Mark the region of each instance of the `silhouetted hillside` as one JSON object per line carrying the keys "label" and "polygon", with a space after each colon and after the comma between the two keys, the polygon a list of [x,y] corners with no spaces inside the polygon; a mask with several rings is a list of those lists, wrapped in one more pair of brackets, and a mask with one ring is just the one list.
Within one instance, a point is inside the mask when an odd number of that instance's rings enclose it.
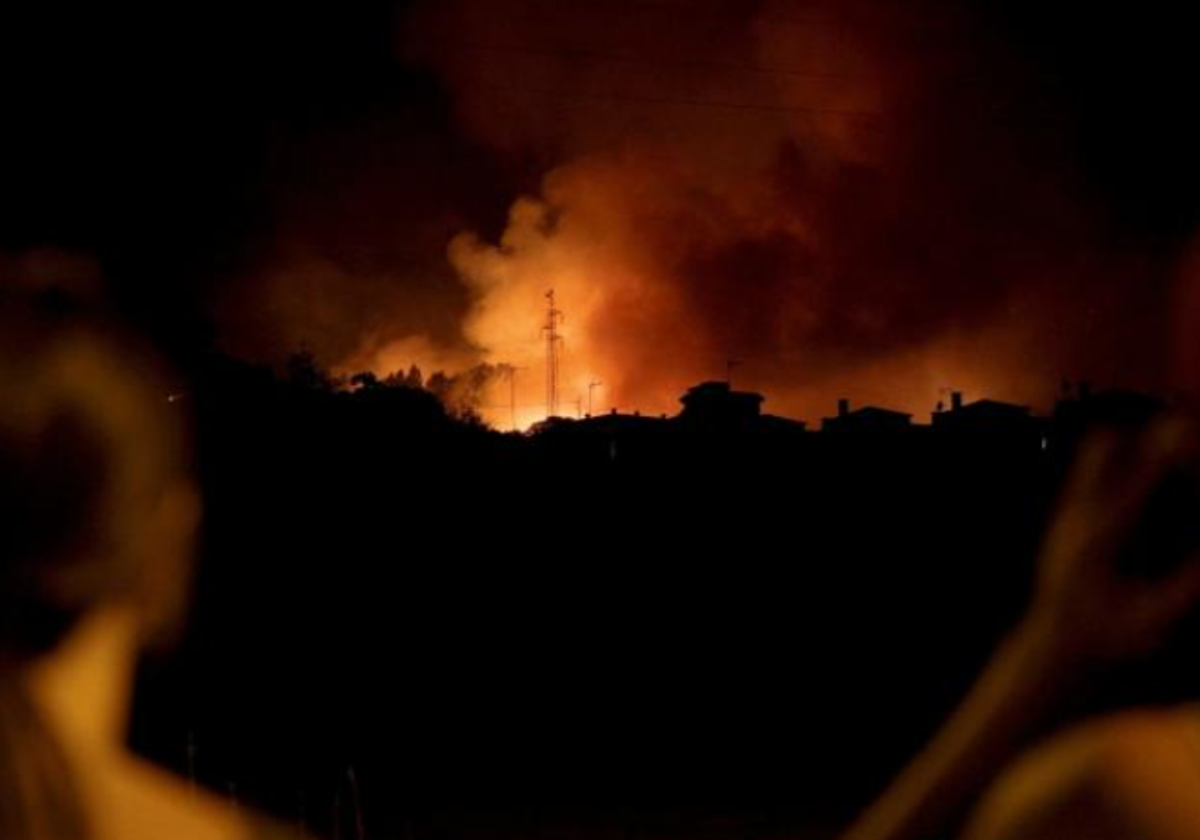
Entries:
{"label": "silhouetted hillside", "polygon": [[535,436],[501,434],[453,417],[424,389],[374,383],[346,392],[213,357],[188,395],[197,417],[207,516],[195,619],[180,649],[147,670],[137,740],[143,749],[186,773],[189,736],[200,779],[294,817],[303,799],[310,823],[329,830],[335,794],[346,799],[346,769],[353,765],[378,836],[402,836],[405,819],[441,811],[607,808],[623,811],[700,808],[761,809],[832,819],[861,805],[944,713],[1022,602],[1037,540],[1070,445],[1084,426],[1085,407],[1065,408],[1072,424],[977,428],[969,423],[857,433],[809,432],[800,424],[752,413],[718,422],[616,415],[548,423]]}

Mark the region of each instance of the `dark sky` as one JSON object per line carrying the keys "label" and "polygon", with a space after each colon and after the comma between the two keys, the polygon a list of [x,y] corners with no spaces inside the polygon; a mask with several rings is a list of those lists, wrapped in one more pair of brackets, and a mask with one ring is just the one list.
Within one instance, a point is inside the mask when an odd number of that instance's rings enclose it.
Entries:
{"label": "dark sky", "polygon": [[1192,47],[1188,12],[1177,4],[1153,3],[1125,6],[1075,3],[1051,4],[1019,2],[983,4],[989,19],[997,20],[996,35],[1016,54],[1026,58],[1047,106],[1062,114],[1066,142],[1090,195],[1111,214],[1120,232],[1168,244],[1192,234],[1196,221],[1200,167],[1194,152],[1198,135],[1198,124],[1186,103],[1200,75],[1200,59]]}
{"label": "dark sky", "polygon": [[[1109,355],[1102,336],[1137,345],[1160,333],[1162,294],[1200,216],[1200,131],[1189,113],[1198,62],[1183,12],[1162,1],[1103,12],[1089,5],[1000,2],[731,3],[720,0],[411,2],[168,4],[162,10],[70,10],[47,4],[1,14],[0,279],[21,273],[31,251],[93,256],[108,286],[135,317],[179,346],[213,335],[232,352],[273,362],[303,342],[330,364],[377,366],[410,357],[451,367],[514,357],[472,303],[492,299],[496,279],[562,265],[562,242],[601,243],[593,262],[611,275],[644,272],[587,304],[570,300],[591,365],[632,401],[718,368],[716,356],[745,355],[750,383],[772,390],[800,381],[808,391],[785,405],[803,409],[830,395],[829,379],[895,377],[875,361],[985,354],[956,335],[996,332],[996,312],[1045,319],[1046,381],[1074,374],[1157,385],[1155,347]],[[733,157],[758,155],[757,120],[781,105],[744,81],[745,67],[801,68],[834,79],[802,102],[826,107],[855,97],[831,90],[862,72],[873,81],[860,107],[885,113],[853,143],[775,125],[771,149],[735,189],[711,173]],[[1032,363],[1018,353],[1006,367],[950,368],[970,384],[1029,399],[1040,393],[1009,374]],[[518,197],[534,196],[546,241],[498,247]],[[592,218],[627,215],[633,206],[640,240]],[[1098,326],[1058,339],[1058,325],[1090,313]],[[669,354],[689,361],[660,363],[662,334],[689,334]],[[662,175],[661,154],[678,142],[681,173]],[[868,387],[864,394],[904,402],[904,391]],[[659,370],[635,388],[629,371]],[[995,338],[998,344],[1030,344],[1025,334]]]}

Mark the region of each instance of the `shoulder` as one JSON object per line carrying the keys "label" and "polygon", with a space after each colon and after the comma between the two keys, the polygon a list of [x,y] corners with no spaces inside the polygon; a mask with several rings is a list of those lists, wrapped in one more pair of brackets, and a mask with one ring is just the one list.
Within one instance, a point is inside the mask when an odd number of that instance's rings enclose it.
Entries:
{"label": "shoulder", "polygon": [[1150,840],[1200,837],[1200,709],[1185,707],[1179,709],[1132,711],[1100,718],[1076,727],[1031,750],[1004,773],[983,800],[970,823],[966,836],[972,840],[1000,840],[1089,836],[1099,838],[1135,836]]}
{"label": "shoulder", "polygon": [[104,797],[92,811],[97,816],[96,833],[97,838],[116,837],[131,840],[170,837],[180,840],[287,840],[291,835],[273,828],[255,814],[233,807],[221,798],[190,786],[173,775],[143,761],[131,757],[119,762],[93,788],[93,794]]}
{"label": "shoulder", "polygon": [[273,820],[262,817],[255,817],[251,822],[248,840],[311,840],[310,837]]}

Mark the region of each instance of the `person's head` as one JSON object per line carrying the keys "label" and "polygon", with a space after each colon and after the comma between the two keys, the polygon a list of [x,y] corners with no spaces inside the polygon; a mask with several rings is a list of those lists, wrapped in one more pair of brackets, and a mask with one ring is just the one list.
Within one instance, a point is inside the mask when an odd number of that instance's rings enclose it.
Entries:
{"label": "person's head", "polygon": [[153,356],[113,324],[45,297],[33,301],[27,297],[0,301],[0,837],[80,834],[82,823],[70,790],[64,756],[30,701],[24,679],[31,667],[54,653],[88,617],[104,610],[119,610],[131,618],[144,642],[174,625],[184,602],[197,505],[188,470],[186,424],[169,378]]}

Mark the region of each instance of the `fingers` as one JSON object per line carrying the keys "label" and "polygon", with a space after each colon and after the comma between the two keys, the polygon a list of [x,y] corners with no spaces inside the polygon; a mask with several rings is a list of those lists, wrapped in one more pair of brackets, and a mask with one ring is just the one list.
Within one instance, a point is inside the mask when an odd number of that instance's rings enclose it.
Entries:
{"label": "fingers", "polygon": [[[1150,548],[1153,542],[1137,547],[1129,545],[1135,531],[1145,519],[1153,494],[1171,470],[1180,468],[1192,461],[1200,461],[1200,438],[1191,419],[1173,414],[1154,423],[1136,438],[1108,429],[1097,430],[1087,438],[1081,448],[1060,503],[1056,524],[1047,543],[1048,550],[1043,560],[1044,574],[1074,576],[1089,568],[1095,573],[1115,573],[1117,560],[1129,551]],[[1200,508],[1193,515],[1200,517]]]}
{"label": "fingers", "polygon": [[1059,626],[1078,627],[1083,636],[1093,633],[1097,652],[1122,655],[1152,647],[1200,597],[1200,541],[1191,525],[1200,521],[1200,436],[1193,421],[1181,415],[1168,415],[1153,424],[1135,438],[1108,430],[1091,435],[1081,449],[1041,560],[1038,598],[1043,608],[1059,614]]}
{"label": "fingers", "polygon": [[1143,467],[1142,473],[1143,482],[1151,484],[1167,470],[1196,459],[1200,452],[1200,436],[1192,419],[1180,413],[1173,413],[1152,424],[1139,442],[1138,459]]}
{"label": "fingers", "polygon": [[1153,605],[1154,619],[1166,629],[1185,614],[1200,598],[1200,552],[1194,552],[1182,567],[1165,579],[1145,585],[1142,595],[1146,602]]}
{"label": "fingers", "polygon": [[[1181,414],[1171,414],[1152,424],[1132,446],[1122,447],[1120,442],[1104,442],[1105,451],[1100,454],[1106,461],[1090,468],[1096,471],[1094,479],[1102,485],[1092,489],[1092,498],[1108,493],[1108,526],[1117,534],[1123,533],[1134,527],[1142,515],[1153,492],[1173,469],[1189,469],[1200,456],[1200,438],[1192,421]],[[1200,516],[1199,509],[1193,513]]]}
{"label": "fingers", "polygon": [[1081,446],[1068,485],[1069,495],[1092,496],[1106,488],[1139,489],[1152,483],[1165,468],[1200,454],[1200,437],[1195,420],[1181,412],[1173,412],[1152,423],[1144,432],[1135,438],[1108,428],[1100,428],[1090,433]]}
{"label": "fingers", "polygon": [[1122,442],[1120,436],[1110,429],[1102,429],[1090,434],[1080,447],[1066,490],[1065,497],[1071,499],[1090,498],[1100,488],[1105,487]]}

